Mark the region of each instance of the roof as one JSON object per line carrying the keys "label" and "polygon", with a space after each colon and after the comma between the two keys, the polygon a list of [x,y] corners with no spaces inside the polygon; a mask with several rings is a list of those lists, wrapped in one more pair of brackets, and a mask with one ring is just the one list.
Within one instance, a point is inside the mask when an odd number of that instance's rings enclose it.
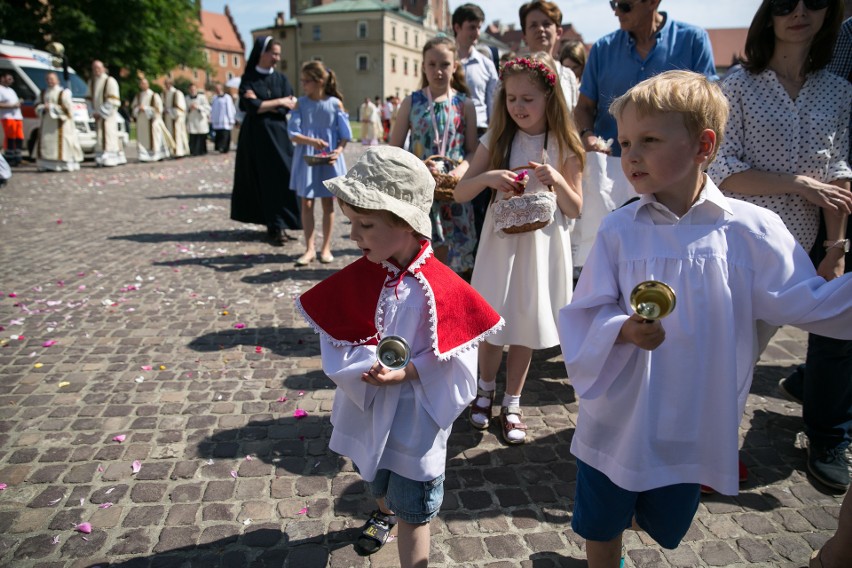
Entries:
{"label": "roof", "polygon": [[726,68],[731,66],[735,56],[740,58],[743,56],[748,28],[722,28],[718,29],[706,29],[711,42],[715,65],[718,67]]}
{"label": "roof", "polygon": [[422,22],[422,18],[408,12],[400,9],[399,2],[384,2],[380,0],[338,0],[330,3],[300,10],[297,17],[311,15],[363,12],[391,12],[397,15],[411,20],[415,22]]}
{"label": "roof", "polygon": [[236,26],[228,15],[210,12],[201,10],[201,22],[200,29],[205,47],[226,51],[245,53],[245,47]]}

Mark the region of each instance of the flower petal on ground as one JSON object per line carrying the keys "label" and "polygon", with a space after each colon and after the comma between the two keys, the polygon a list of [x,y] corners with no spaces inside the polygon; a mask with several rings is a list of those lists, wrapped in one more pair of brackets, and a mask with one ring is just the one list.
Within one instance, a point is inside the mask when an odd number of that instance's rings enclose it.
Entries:
{"label": "flower petal on ground", "polygon": [[293,414],[294,418],[299,419],[306,417],[308,414],[305,410],[301,409],[296,409]]}
{"label": "flower petal on ground", "polygon": [[6,483],[0,483],[0,491],[2,491],[6,489],[8,487]]}
{"label": "flower petal on ground", "polygon": [[141,462],[138,460],[134,460],[136,461],[133,461],[131,466],[132,468],[132,473],[134,474],[139,472],[141,468]]}
{"label": "flower petal on ground", "polygon": [[82,523],[77,525],[75,528],[76,531],[86,534],[90,534],[92,531],[92,527],[90,523],[86,522],[87,523]]}
{"label": "flower petal on ground", "polygon": [[58,342],[55,340],[49,340],[42,343],[42,347],[49,347],[54,345]]}
{"label": "flower petal on ground", "polygon": [[247,326],[243,323],[237,323],[232,326],[236,329],[243,329]]}
{"label": "flower petal on ground", "polygon": [[121,435],[117,435],[112,438],[112,442],[113,441],[120,443],[126,440],[126,435],[122,434]]}
{"label": "flower petal on ground", "polygon": [[142,365],[141,368],[141,370],[146,371],[150,371],[154,368],[150,365]]}
{"label": "flower petal on ground", "polygon": [[308,510],[308,507],[304,507],[298,511],[297,514],[298,515],[303,515],[307,514]]}
{"label": "flower petal on ground", "polygon": [[109,508],[113,506],[113,503],[109,502],[106,502],[99,505],[98,509],[105,509]]}
{"label": "flower petal on ground", "polygon": [[231,470],[230,472],[231,478],[232,476],[235,480],[238,476],[238,474],[235,470]]}

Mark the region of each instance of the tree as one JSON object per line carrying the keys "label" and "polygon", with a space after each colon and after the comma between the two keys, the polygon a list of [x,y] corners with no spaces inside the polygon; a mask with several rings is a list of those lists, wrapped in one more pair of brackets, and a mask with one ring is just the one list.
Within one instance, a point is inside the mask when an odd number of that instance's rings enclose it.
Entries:
{"label": "tree", "polygon": [[199,27],[200,4],[195,0],[4,0],[0,5],[0,37],[28,43],[43,49],[47,41],[60,41],[64,46],[70,63],[80,74],[89,77],[91,62],[96,59],[103,61],[113,75],[120,74],[135,78],[140,72],[150,77],[161,76],[181,64],[191,68],[208,68]]}

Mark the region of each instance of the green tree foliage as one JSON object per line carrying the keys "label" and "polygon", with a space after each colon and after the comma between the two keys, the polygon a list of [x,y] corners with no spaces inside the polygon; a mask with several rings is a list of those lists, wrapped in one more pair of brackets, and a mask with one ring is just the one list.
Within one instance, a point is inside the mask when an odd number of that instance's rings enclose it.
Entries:
{"label": "green tree foliage", "polygon": [[0,37],[31,44],[43,49],[48,41],[59,41],[64,45],[69,62],[82,76],[89,77],[91,62],[96,59],[102,60],[114,76],[121,70],[123,76],[135,77],[138,71],[150,77],[161,76],[181,64],[191,68],[207,69],[208,65],[203,52],[203,43],[199,28],[199,0],[20,0],[0,0]]}

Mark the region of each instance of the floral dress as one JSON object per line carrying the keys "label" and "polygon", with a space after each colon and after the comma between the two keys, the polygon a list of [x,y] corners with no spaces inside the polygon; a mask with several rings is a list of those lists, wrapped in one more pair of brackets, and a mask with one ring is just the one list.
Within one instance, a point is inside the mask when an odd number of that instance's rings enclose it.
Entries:
{"label": "floral dress", "polygon": [[[448,246],[447,264],[456,272],[461,273],[472,270],[474,263],[474,252],[477,238],[474,223],[473,209],[471,203],[437,202],[433,203],[430,215],[432,223],[432,247]],[[464,126],[464,103],[467,97],[463,94],[455,92],[449,100],[432,103],[437,131],[443,136],[446,128],[449,128],[444,156],[460,162],[465,154]],[[442,140],[436,138],[430,111],[430,102],[423,90],[418,90],[411,95],[410,125],[410,151],[419,158],[424,160],[433,155],[439,154]],[[448,127],[448,115],[452,117]]]}

